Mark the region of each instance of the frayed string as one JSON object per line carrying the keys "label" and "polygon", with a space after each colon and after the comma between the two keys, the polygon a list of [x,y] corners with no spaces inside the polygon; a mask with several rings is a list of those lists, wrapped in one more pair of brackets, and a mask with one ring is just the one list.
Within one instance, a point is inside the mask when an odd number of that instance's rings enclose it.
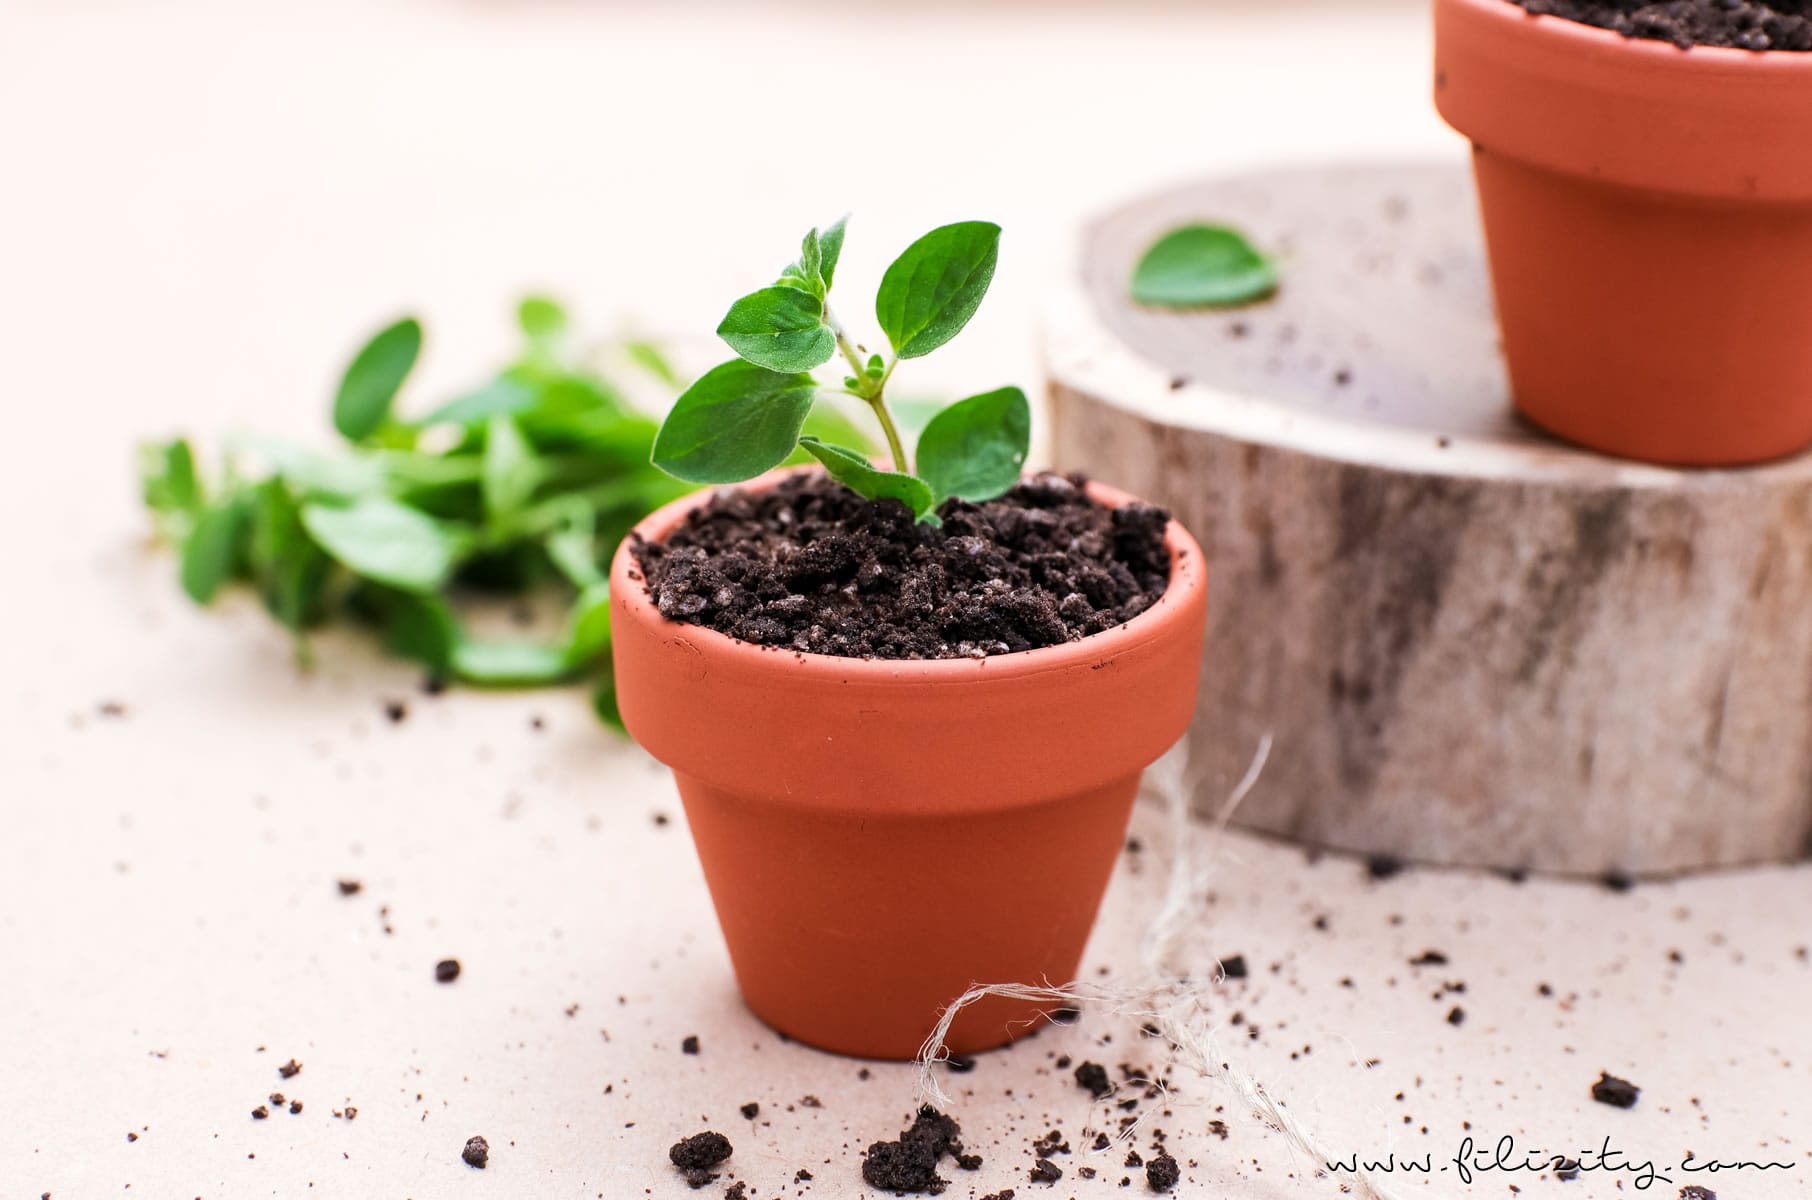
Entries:
{"label": "frayed string", "polygon": [[[1173,837],[1174,855],[1163,905],[1149,927],[1141,954],[1147,982],[1138,988],[1081,982],[1066,985],[994,984],[973,986],[946,1008],[919,1053],[919,1089],[936,1103],[947,1105],[951,1100],[940,1085],[934,1065],[947,1059],[944,1041],[961,1010],[988,997],[1067,1005],[1089,1005],[1142,1020],[1170,1045],[1174,1058],[1207,1079],[1227,1086],[1260,1121],[1279,1132],[1293,1150],[1315,1164],[1315,1172],[1337,1177],[1342,1188],[1367,1200],[1396,1200],[1372,1172],[1336,1169],[1336,1155],[1257,1079],[1232,1063],[1219,1047],[1205,992],[1191,984],[1181,960],[1182,947],[1207,887],[1210,872],[1196,845],[1200,831],[1190,812],[1191,789],[1185,749],[1179,745],[1148,770],[1145,784],[1165,798]],[[1210,839],[1220,834],[1259,779],[1272,747],[1270,734],[1264,736],[1248,768],[1206,830]]]}

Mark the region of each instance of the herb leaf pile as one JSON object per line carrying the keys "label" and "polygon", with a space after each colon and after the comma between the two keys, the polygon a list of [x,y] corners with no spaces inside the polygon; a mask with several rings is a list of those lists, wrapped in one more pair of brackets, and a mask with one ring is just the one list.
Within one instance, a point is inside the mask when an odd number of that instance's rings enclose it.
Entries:
{"label": "herb leaf pile", "polygon": [[[376,629],[389,651],[423,664],[432,680],[499,686],[533,686],[590,678],[600,716],[615,723],[610,667],[607,563],[629,528],[650,510],[690,489],[650,463],[657,424],[630,405],[623,392],[573,354],[566,313],[550,299],[532,296],[517,306],[524,347],[493,379],[415,418],[397,404],[423,349],[423,328],[413,317],[396,321],[373,336],[347,366],[331,406],[332,423],[347,445],[333,454],[259,436],[233,439],[212,479],[203,476],[190,441],[181,438],[142,449],[142,494],[160,534],[181,549],[181,586],[196,603],[208,605],[231,584],[249,584],[274,618],[295,635],[299,660],[310,661],[309,632],[335,619],[354,619]],[[571,596],[563,635],[539,640],[489,640],[470,633],[456,603],[469,594],[519,595],[552,590]],[[639,341],[622,347],[627,358],[665,387],[677,386],[678,375],[656,347]]]}

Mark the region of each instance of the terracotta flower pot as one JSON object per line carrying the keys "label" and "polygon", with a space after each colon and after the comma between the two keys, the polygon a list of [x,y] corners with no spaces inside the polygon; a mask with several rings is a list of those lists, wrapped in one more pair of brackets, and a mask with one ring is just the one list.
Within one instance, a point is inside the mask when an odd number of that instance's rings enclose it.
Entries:
{"label": "terracotta flower pot", "polygon": [[[1206,606],[1204,564],[1194,540],[1173,521],[1166,535],[1173,567],[1161,601],[1123,626],[1062,646],[975,660],[861,660],[758,647],[708,629],[666,621],[653,606],[626,542],[611,571],[614,659],[621,712],[632,736],[674,773],[743,996],[757,1016],[789,1036],[830,1051],[899,1060],[913,1056],[947,1004],[975,982],[1067,982],[1073,977],[1122,841],[1141,771],[1184,734],[1195,706]],[[971,1052],[1003,1044],[1038,1024],[1041,1005],[992,999],[967,1009],[953,1030],[951,1049]],[[637,526],[642,538],[661,541],[705,495],[668,504]],[[1113,507],[1131,498],[1093,485],[1090,494]],[[772,487],[773,474],[746,487]]]}
{"label": "terracotta flower pot", "polygon": [[1812,53],[1697,47],[1686,50],[1549,16],[1532,16],[1504,0],[1435,0],[1435,100],[1441,115],[1470,140],[1514,405],[1530,420],[1558,435],[1607,453],[1673,465],[1732,465],[1778,458],[1812,444],[1812,152]]}

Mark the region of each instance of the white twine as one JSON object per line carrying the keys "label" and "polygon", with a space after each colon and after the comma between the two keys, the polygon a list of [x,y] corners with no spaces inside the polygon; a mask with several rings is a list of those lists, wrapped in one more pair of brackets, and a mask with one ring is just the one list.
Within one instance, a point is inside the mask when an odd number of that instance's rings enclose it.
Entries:
{"label": "white twine", "polygon": [[[1207,1080],[1227,1086],[1255,1117],[1281,1134],[1289,1146],[1314,1164],[1315,1172],[1338,1178],[1341,1188],[1368,1200],[1396,1200],[1393,1194],[1370,1171],[1335,1168],[1336,1154],[1259,1081],[1223,1055],[1209,1011],[1209,992],[1190,983],[1181,961],[1181,949],[1210,877],[1209,864],[1194,851],[1199,829],[1190,814],[1186,753],[1180,745],[1148,770],[1146,785],[1165,796],[1175,849],[1164,903],[1148,929],[1141,954],[1146,983],[1137,987],[1077,982],[1066,985],[989,984],[973,986],[947,1007],[919,1053],[919,1088],[938,1105],[950,1104],[933,1066],[948,1059],[944,1041],[961,1010],[987,997],[1001,997],[1042,1003],[1089,1004],[1142,1019],[1170,1044],[1174,1058]],[[1219,835],[1258,780],[1271,750],[1272,737],[1266,734],[1248,768],[1208,827],[1209,838]]]}

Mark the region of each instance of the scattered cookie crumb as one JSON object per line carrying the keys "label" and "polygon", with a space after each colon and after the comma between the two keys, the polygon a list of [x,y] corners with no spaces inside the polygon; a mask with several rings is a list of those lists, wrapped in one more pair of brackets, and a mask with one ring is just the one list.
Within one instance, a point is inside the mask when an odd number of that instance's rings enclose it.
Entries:
{"label": "scattered cookie crumb", "polygon": [[460,962],[456,959],[446,959],[438,962],[435,967],[434,975],[436,982],[446,984],[455,981],[460,976],[462,969]]}
{"label": "scattered cookie crumb", "polygon": [[461,1158],[468,1166],[478,1169],[485,1169],[488,1163],[489,1149],[487,1140],[482,1136],[473,1136],[466,1141],[461,1153]]}
{"label": "scattered cookie crumb", "polygon": [[682,1053],[689,1055],[695,1055],[699,1054],[700,1048],[699,1038],[695,1035],[688,1035],[682,1040],[681,1045]]}

